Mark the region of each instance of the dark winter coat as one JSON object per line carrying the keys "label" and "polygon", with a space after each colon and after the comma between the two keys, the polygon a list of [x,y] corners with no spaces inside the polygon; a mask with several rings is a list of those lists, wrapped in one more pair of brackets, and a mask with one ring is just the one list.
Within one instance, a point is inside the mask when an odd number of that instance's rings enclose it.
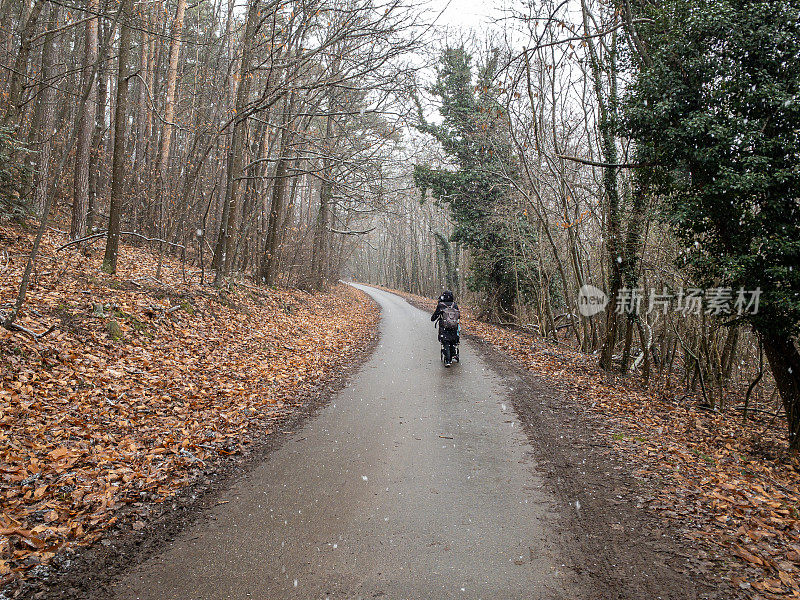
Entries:
{"label": "dark winter coat", "polygon": [[446,293],[439,297],[437,307],[431,318],[432,323],[438,321],[439,331],[438,337],[440,342],[455,343],[459,343],[459,337],[458,330],[451,330],[443,328],[441,318],[443,312],[445,308],[452,306],[458,309],[458,306],[451,294],[447,295]]}

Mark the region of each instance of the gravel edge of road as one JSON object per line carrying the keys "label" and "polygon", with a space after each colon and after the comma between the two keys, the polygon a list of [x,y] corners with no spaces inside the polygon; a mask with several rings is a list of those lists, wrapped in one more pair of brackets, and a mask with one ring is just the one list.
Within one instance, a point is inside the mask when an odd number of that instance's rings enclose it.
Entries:
{"label": "gravel edge of road", "polygon": [[[220,496],[237,480],[264,462],[270,454],[282,446],[289,436],[280,432],[297,430],[326,405],[335,393],[345,387],[372,355],[380,340],[380,328],[376,328],[353,362],[337,377],[312,391],[310,395],[302,398],[303,404],[277,423],[274,432],[253,441],[245,454],[222,457],[208,468],[204,478],[185,487],[179,493],[160,504],[152,504],[150,515],[137,517],[145,525],[139,532],[133,529],[123,510],[117,522],[102,539],[88,547],[78,548],[53,560],[49,573],[28,580],[17,594],[9,597],[0,593],[0,600],[11,599],[106,600],[108,586],[118,579],[120,575],[159,552],[183,530],[204,517],[208,509],[217,505]],[[374,300],[361,292],[367,301],[377,306]]]}

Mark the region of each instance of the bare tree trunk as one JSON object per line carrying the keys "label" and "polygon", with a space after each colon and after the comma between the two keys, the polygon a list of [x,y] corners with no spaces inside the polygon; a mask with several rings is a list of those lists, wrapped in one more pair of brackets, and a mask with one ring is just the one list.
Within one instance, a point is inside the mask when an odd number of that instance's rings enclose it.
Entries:
{"label": "bare tree trunk", "polygon": [[150,54],[152,46],[150,40],[154,36],[151,32],[154,26],[151,16],[154,8],[145,6],[141,8],[142,26],[140,41],[140,55],[137,85],[136,116],[134,147],[134,157],[133,171],[135,178],[134,192],[136,199],[136,212],[134,216],[134,221],[138,229],[143,230],[148,202],[147,178],[146,173],[148,138],[146,130],[150,111],[148,98],[148,94],[152,95],[152,89],[149,83],[152,67]]}
{"label": "bare tree trunk", "polygon": [[87,232],[93,231],[97,214],[97,203],[100,190],[100,177],[105,154],[105,114],[108,96],[108,89],[105,70],[101,65],[97,74],[97,98],[95,122],[90,153],[89,180],[89,192],[86,222]]}
{"label": "bare tree trunk", "polygon": [[738,324],[733,324],[730,329],[726,338],[721,361],[722,378],[727,382],[728,382],[730,378],[732,369],[735,362],[737,346],[739,338],[739,333],[740,329]]}
{"label": "bare tree trunk", "polygon": [[278,160],[272,192],[271,204],[268,221],[266,241],[261,266],[259,279],[267,285],[274,285],[277,279],[279,262],[278,249],[280,243],[278,228],[284,208],[287,183],[286,176],[288,160],[282,157]]}
{"label": "bare tree trunk", "polygon": [[43,211],[47,198],[48,187],[50,183],[50,167],[54,129],[55,108],[54,103],[54,88],[50,82],[53,76],[53,68],[55,61],[55,34],[51,32],[56,26],[58,18],[59,6],[54,4],[49,7],[49,18],[46,26],[51,33],[46,34],[42,48],[41,79],[39,95],[40,121],[38,135],[38,164],[36,182],[34,193],[34,207],[39,214]]}
{"label": "bare tree trunk", "polygon": [[[54,196],[46,193],[49,180],[50,149],[53,132],[53,118],[54,114],[53,99],[53,90],[51,86],[43,84],[40,98],[44,112],[40,135],[43,142],[39,159],[39,166],[35,191],[36,202],[42,202],[41,209],[41,220],[33,246],[27,262],[14,307],[6,316],[3,322],[4,328],[11,329],[25,300],[33,268],[47,223]],[[54,33],[48,33],[45,37],[42,58],[42,79],[45,83],[52,75],[54,51]],[[50,30],[54,29],[57,21],[59,6],[54,4],[50,8],[50,14],[48,26]]]}
{"label": "bare tree trunk", "polygon": [[7,109],[3,120],[5,125],[12,126],[17,124],[20,114],[20,109],[23,87],[23,79],[27,73],[27,66],[30,54],[32,41],[38,20],[44,5],[44,0],[35,0],[31,9],[20,32],[20,48],[15,61],[10,80]]}
{"label": "bare tree trunk", "polygon": [[[52,87],[43,84],[40,100],[44,105],[43,131],[41,133],[44,143],[39,162],[39,171],[35,193],[37,202],[41,201],[41,220],[19,289],[17,299],[12,310],[8,312],[3,321],[3,327],[11,329],[25,300],[33,268],[47,223],[54,196],[46,194],[49,177],[50,147],[53,132],[53,99]],[[48,33],[45,38],[42,59],[42,80],[47,81],[52,74],[54,47],[54,33]],[[59,6],[52,4],[48,26],[50,30],[54,29],[58,16]]]}
{"label": "bare tree trunk", "polygon": [[171,34],[172,38],[170,48],[164,116],[165,123],[159,151],[157,171],[163,185],[171,142],[172,126],[175,115],[175,96],[179,57],[186,4],[186,0],[178,0],[175,17],[173,22]]}
{"label": "bare tree trunk", "polygon": [[227,160],[226,181],[220,229],[211,268],[216,270],[215,282],[219,282],[222,275],[228,272],[232,263],[236,222],[238,179],[241,174],[244,135],[247,124],[245,112],[249,97],[252,78],[250,74],[252,45],[258,26],[260,0],[250,0],[242,45],[241,65],[239,71],[239,85],[236,93],[235,110],[236,118],[234,122],[231,142]]}
{"label": "bare tree trunk", "polygon": [[[92,136],[97,113],[97,87],[93,67],[98,57],[98,18],[92,18],[85,24],[85,38],[83,67],[85,79],[91,77],[89,95],[80,117],[76,150],[74,184],[74,193],[70,231],[71,239],[77,239],[85,236],[87,232],[90,195],[90,160]],[[99,5],[98,0],[87,0],[87,7],[89,12],[97,12]]]}
{"label": "bare tree trunk", "polygon": [[[157,163],[158,191],[158,212],[156,229],[162,239],[167,237],[165,220],[166,216],[166,205],[167,197],[171,191],[167,181],[167,168],[171,143],[173,124],[175,116],[175,100],[178,65],[186,4],[186,0],[178,0],[175,16],[171,30],[171,40],[167,76],[164,118],[164,123]],[[159,244],[159,259],[156,277],[160,277],[163,258],[163,244]]]}
{"label": "bare tree trunk", "polygon": [[771,335],[764,334],[763,339],[764,348],[775,382],[783,403],[788,427],[790,448],[795,454],[800,452],[800,353],[794,341],[789,336]]}
{"label": "bare tree trunk", "polygon": [[[10,0],[0,0],[0,29],[2,36],[0,36],[0,50],[3,54],[3,64],[11,64],[14,56],[13,48],[14,36],[14,19],[15,15],[12,9]],[[9,72],[0,73],[0,81],[5,89],[7,89],[7,85],[10,79],[11,73]]]}
{"label": "bare tree trunk", "polygon": [[124,201],[125,165],[125,147],[128,95],[130,73],[131,33],[130,21],[132,12],[130,0],[122,0],[118,66],[114,130],[114,143],[112,163],[111,199],[109,213],[108,234],[102,268],[104,272],[112,274],[116,273],[122,208]]}
{"label": "bare tree trunk", "polygon": [[274,285],[277,279],[279,261],[278,250],[280,242],[279,233],[279,226],[282,220],[283,216],[287,183],[286,176],[289,159],[287,155],[291,138],[289,126],[294,103],[294,94],[284,102],[284,113],[281,122],[282,129],[278,151],[278,159],[272,191],[271,205],[268,219],[266,241],[261,264],[259,279],[267,285]]}
{"label": "bare tree trunk", "polygon": [[[330,202],[333,195],[333,162],[331,156],[324,156],[323,161],[322,175],[323,179],[320,190],[320,204],[315,226],[312,262],[312,284],[315,289],[323,289],[326,270],[328,227],[330,207]],[[329,153],[332,153],[333,125],[333,117],[328,114],[325,137]],[[329,109],[332,113],[332,102],[329,102]]]}

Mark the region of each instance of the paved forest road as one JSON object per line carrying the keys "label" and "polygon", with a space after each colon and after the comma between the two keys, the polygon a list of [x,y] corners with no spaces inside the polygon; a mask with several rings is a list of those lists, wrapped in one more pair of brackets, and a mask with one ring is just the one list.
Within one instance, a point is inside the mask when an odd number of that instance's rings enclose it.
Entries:
{"label": "paved forest road", "polygon": [[448,370],[441,365],[435,331],[427,315],[393,294],[362,287],[382,306],[381,341],[375,353],[345,389],[261,465],[231,487],[213,510],[178,536],[163,552],[130,571],[113,589],[118,599],[274,600],[283,598],[494,599],[582,599],[574,573],[561,567],[554,499],[543,489],[526,438],[506,396],[504,382],[469,343],[462,343],[462,363]]}

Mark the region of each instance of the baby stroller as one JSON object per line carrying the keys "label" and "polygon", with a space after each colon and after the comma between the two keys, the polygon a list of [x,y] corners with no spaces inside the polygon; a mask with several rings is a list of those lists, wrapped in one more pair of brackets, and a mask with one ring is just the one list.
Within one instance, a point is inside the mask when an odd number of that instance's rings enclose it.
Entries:
{"label": "baby stroller", "polygon": [[440,297],[438,301],[437,307],[431,318],[435,325],[438,325],[438,339],[442,345],[441,354],[442,361],[446,367],[450,367],[453,360],[460,362],[459,354],[460,328],[460,312],[458,306],[455,302],[452,291],[446,290]]}
{"label": "baby stroller", "polygon": [[446,367],[450,367],[453,361],[460,363],[459,352],[459,341],[453,342],[448,342],[440,340],[442,344],[441,351],[441,359],[445,366]]}

